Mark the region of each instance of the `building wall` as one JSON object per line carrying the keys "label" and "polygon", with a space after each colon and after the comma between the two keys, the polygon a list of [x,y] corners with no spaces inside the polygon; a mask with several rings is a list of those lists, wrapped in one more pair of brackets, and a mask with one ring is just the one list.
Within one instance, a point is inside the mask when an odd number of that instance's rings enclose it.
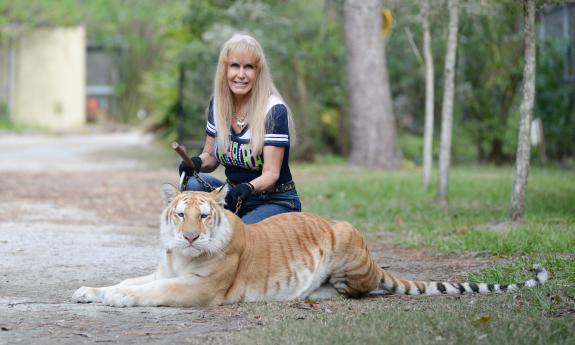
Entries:
{"label": "building wall", "polygon": [[85,55],[85,27],[74,27],[72,28],[46,28],[27,33],[20,37],[15,45],[16,62],[14,67],[15,71],[12,99],[11,117],[14,122],[19,124],[56,130],[62,130],[78,128],[85,124],[86,120],[85,91],[86,60]]}

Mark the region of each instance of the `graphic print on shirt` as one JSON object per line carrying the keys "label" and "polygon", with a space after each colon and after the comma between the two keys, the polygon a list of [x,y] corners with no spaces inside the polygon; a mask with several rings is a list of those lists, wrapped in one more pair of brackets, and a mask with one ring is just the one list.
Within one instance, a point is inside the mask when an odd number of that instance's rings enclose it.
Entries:
{"label": "graphic print on shirt", "polygon": [[232,165],[248,169],[255,170],[261,170],[263,167],[263,160],[262,153],[254,156],[252,153],[251,145],[248,143],[240,143],[235,141],[231,141],[229,149],[225,152],[219,152],[216,142],[214,150],[217,155],[217,159],[221,164],[226,165]]}

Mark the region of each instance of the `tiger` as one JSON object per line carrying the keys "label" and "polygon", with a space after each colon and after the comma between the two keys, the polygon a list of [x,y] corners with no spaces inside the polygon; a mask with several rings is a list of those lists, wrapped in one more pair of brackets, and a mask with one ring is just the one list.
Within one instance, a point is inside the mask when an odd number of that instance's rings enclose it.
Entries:
{"label": "tiger", "polygon": [[97,302],[116,307],[150,306],[197,307],[258,301],[324,300],[340,296],[357,298],[372,294],[431,295],[501,292],[542,285],[548,279],[549,273],[539,265],[535,265],[536,275],[523,283],[506,285],[479,283],[462,283],[407,280],[394,276],[379,266],[369,252],[367,243],[361,233],[348,222],[330,220],[315,214],[298,212],[280,214],[251,225],[245,224],[233,213],[225,209],[226,185],[211,192],[180,191],[171,184],[163,184],[161,192],[165,207],[160,216],[160,240],[163,247],[161,261],[154,273],[142,277],[127,279],[116,285],[98,288],[82,287],[75,291],[72,297],[78,303]]}

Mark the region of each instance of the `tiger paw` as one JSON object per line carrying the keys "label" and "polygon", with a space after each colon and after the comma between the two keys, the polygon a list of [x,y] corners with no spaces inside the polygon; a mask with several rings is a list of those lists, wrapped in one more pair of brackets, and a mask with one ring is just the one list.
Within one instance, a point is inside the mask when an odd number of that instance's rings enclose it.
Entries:
{"label": "tiger paw", "polygon": [[117,307],[130,307],[139,306],[137,297],[135,294],[125,291],[108,291],[105,296],[103,300],[103,304],[110,306]]}
{"label": "tiger paw", "polygon": [[96,288],[88,287],[83,286],[75,291],[72,297],[72,299],[78,303],[83,303],[102,302],[102,299],[100,297]]}

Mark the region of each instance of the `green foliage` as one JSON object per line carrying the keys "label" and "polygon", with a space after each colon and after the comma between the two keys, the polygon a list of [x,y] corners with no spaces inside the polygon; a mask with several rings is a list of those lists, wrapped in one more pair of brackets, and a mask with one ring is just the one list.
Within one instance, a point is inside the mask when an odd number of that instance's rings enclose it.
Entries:
{"label": "green foliage", "polygon": [[56,25],[76,25],[81,21],[82,14],[77,4],[78,0],[54,0],[50,1],[36,0],[22,1],[0,0],[0,37],[14,35],[27,30],[38,27]]}
{"label": "green foliage", "polygon": [[[163,2],[161,6],[154,0],[126,0],[120,1],[112,0],[87,1],[79,6],[84,9],[86,15],[85,19],[89,37],[91,43],[119,53],[118,58],[120,81],[116,88],[116,93],[119,100],[120,118],[123,122],[136,123],[136,115],[139,110],[146,110],[152,113],[160,105],[164,107],[170,103],[165,100],[170,94],[166,87],[173,88],[173,85],[166,85],[166,78],[159,78],[157,90],[149,81],[155,73],[156,69],[167,69],[174,63],[168,60],[173,57],[172,41],[166,39],[172,31],[179,29],[181,14],[185,8],[185,2]],[[175,74],[176,69],[172,68],[171,73]]]}
{"label": "green foliage", "polygon": [[478,148],[479,159],[500,162],[508,161],[514,154],[515,145],[507,145],[506,137],[509,127],[507,122],[518,105],[515,99],[521,89],[522,73],[522,64],[516,63],[523,58],[523,33],[520,27],[520,22],[516,16],[509,16],[509,12],[516,9],[517,4],[503,2],[499,4],[492,4],[492,8],[477,16],[469,17],[461,31],[460,60],[461,81],[466,86],[461,101],[462,121],[467,133],[476,144]]}
{"label": "green foliage", "polygon": [[421,166],[422,162],[423,137],[409,133],[401,133],[399,136],[399,143],[404,159],[415,163]]}
{"label": "green foliage", "polygon": [[[294,148],[294,157],[313,159],[316,154],[347,154],[350,145],[344,50],[342,35],[342,0],[297,0],[293,1],[257,0],[158,1],[154,0],[94,0],[14,1],[0,0],[0,36],[14,35],[21,31],[48,25],[86,25],[90,44],[114,51],[120,67],[120,82],[116,91],[120,104],[122,122],[136,123],[136,113],[142,109],[151,115],[145,124],[166,140],[179,138],[199,146],[204,137],[206,107],[212,92],[213,76],[220,45],[235,32],[247,32],[258,38],[264,47],[277,85],[295,115],[300,141]],[[523,51],[522,10],[521,2],[513,0],[486,0],[461,2],[453,145],[453,162],[485,161],[511,162],[515,154],[521,88]],[[397,119],[403,133],[422,136],[425,97],[423,67],[416,54],[421,54],[421,25],[419,21],[420,2],[416,0],[388,0],[384,5],[393,12],[394,20],[386,45],[386,57]],[[561,80],[565,42],[539,42],[535,115],[543,120],[548,158],[567,159],[574,155],[575,86]],[[430,20],[435,71],[435,137],[439,136],[443,81],[443,60],[445,53],[447,1],[435,1],[431,7]],[[406,159],[420,163],[417,139],[399,138],[407,148]],[[539,14],[544,5],[561,4],[560,0],[538,1]]]}
{"label": "green foliage", "polygon": [[566,83],[563,79],[563,56],[567,42],[549,39],[540,43],[537,59],[538,73],[536,80],[536,100],[534,112],[534,117],[541,118],[544,129],[546,153],[551,157],[561,158],[572,157],[575,153],[575,148],[573,144],[575,136],[575,83]]}
{"label": "green foliage", "polygon": [[[310,158],[317,152],[330,152],[341,153],[347,150],[347,140],[345,110],[345,94],[343,79],[343,49],[340,34],[340,25],[336,10],[328,1],[291,1],[288,6],[283,2],[265,1],[204,1],[190,3],[181,27],[170,37],[180,48],[176,58],[185,70],[181,94],[185,118],[178,119],[174,105],[160,119],[172,133],[178,131],[173,125],[179,127],[179,135],[188,140],[203,140],[207,105],[212,91],[213,77],[220,47],[234,32],[246,32],[255,36],[261,43],[266,53],[276,85],[288,103],[296,119],[301,140],[294,148],[297,156]],[[157,70],[157,75],[171,72],[168,70]],[[177,83],[172,72],[172,85]],[[171,99],[175,104],[177,99]]]}
{"label": "green foliage", "polygon": [[[466,148],[463,161],[476,160],[500,163],[512,161],[515,155],[521,96],[523,57],[523,9],[520,1],[500,1],[461,2],[460,21],[454,122],[454,150]],[[406,129],[418,135],[422,135],[424,116],[424,82],[423,69],[409,40],[408,31],[412,36],[417,50],[421,55],[421,30],[418,16],[419,5],[418,1],[387,1],[387,5],[393,10],[395,19],[386,49],[392,91],[395,99],[407,99],[408,107],[400,106],[395,109],[400,125],[408,118],[413,118],[413,123]],[[574,86],[562,80],[563,62],[557,46],[553,47],[547,42],[538,42],[537,90],[535,116],[543,118],[548,157],[559,159],[572,156],[575,145],[573,130],[575,99]],[[430,18],[435,74],[436,137],[439,137],[441,107],[443,87],[443,60],[445,52],[445,19],[446,13],[445,2],[435,2]],[[538,10],[544,6],[562,3],[557,1],[538,1]],[[456,140],[466,141],[466,146],[457,144]],[[562,42],[562,49],[566,48],[566,42]]]}
{"label": "green foliage", "polygon": [[0,129],[14,129],[15,127],[13,123],[10,120],[8,109],[7,105],[2,102],[0,102]]}

